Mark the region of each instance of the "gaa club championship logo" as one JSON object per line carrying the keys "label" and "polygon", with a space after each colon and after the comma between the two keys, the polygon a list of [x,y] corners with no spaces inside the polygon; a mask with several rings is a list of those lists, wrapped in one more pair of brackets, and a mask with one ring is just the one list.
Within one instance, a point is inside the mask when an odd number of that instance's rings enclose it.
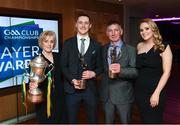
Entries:
{"label": "gaa club championship logo", "polygon": [[24,68],[29,68],[28,63],[29,65],[30,60],[37,55],[38,55],[39,51],[41,51],[38,45],[38,39],[40,34],[43,30],[43,28],[40,28],[38,24],[34,24],[36,23],[33,21],[29,21],[31,22],[28,22],[16,25],[4,27],[1,26],[0,29],[0,82],[2,82],[17,75],[22,75],[20,74],[24,73]]}

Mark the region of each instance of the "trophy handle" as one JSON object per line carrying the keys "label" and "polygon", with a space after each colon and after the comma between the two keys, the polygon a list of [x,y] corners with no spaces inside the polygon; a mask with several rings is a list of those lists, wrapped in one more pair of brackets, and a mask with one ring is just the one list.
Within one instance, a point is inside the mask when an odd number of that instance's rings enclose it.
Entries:
{"label": "trophy handle", "polygon": [[[30,74],[28,72],[25,67],[25,64],[23,64],[23,68],[25,72],[25,77],[26,75],[29,79],[30,78]],[[29,64],[28,65],[29,67]]]}
{"label": "trophy handle", "polygon": [[54,69],[54,65],[52,64],[50,64],[49,67],[51,66],[52,67],[48,72],[46,75],[45,73],[45,77],[49,76],[48,75],[48,73],[52,71]]}

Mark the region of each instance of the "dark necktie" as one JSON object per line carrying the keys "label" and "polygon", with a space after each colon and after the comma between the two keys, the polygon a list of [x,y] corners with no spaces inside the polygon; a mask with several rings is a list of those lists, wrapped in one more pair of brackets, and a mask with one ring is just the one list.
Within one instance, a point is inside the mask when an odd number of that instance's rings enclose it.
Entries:
{"label": "dark necktie", "polygon": [[85,51],[85,42],[84,44],[85,39],[83,38],[79,39],[81,40],[81,44],[80,51],[81,55],[84,55]]}
{"label": "dark necktie", "polygon": [[118,46],[114,46],[113,49],[114,56],[117,57],[117,49],[116,51],[117,47]]}

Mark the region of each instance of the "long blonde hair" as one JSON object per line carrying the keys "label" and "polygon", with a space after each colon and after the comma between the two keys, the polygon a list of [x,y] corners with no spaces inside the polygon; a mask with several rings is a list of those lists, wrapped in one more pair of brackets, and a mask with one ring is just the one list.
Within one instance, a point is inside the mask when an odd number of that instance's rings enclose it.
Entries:
{"label": "long blonde hair", "polygon": [[159,50],[163,52],[165,49],[165,47],[163,43],[162,42],[163,40],[161,35],[159,31],[159,29],[155,22],[151,19],[149,18],[144,18],[146,19],[143,19],[140,21],[140,25],[142,23],[147,23],[150,27],[154,34],[153,33],[154,41],[154,45],[155,43],[154,48],[154,50]]}

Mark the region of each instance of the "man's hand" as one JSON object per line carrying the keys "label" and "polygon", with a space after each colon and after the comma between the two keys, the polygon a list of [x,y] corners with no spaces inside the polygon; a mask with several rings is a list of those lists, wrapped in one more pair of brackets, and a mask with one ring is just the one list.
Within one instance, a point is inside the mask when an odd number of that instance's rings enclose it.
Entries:
{"label": "man's hand", "polygon": [[80,84],[79,80],[74,79],[73,78],[72,83],[75,89],[80,89]]}
{"label": "man's hand", "polygon": [[111,72],[114,73],[120,73],[120,68],[121,68],[119,63],[114,63],[110,65],[109,66],[109,70],[113,71]]}
{"label": "man's hand", "polygon": [[87,70],[83,72],[82,75],[82,79],[90,79],[96,76],[95,72],[93,71]]}

